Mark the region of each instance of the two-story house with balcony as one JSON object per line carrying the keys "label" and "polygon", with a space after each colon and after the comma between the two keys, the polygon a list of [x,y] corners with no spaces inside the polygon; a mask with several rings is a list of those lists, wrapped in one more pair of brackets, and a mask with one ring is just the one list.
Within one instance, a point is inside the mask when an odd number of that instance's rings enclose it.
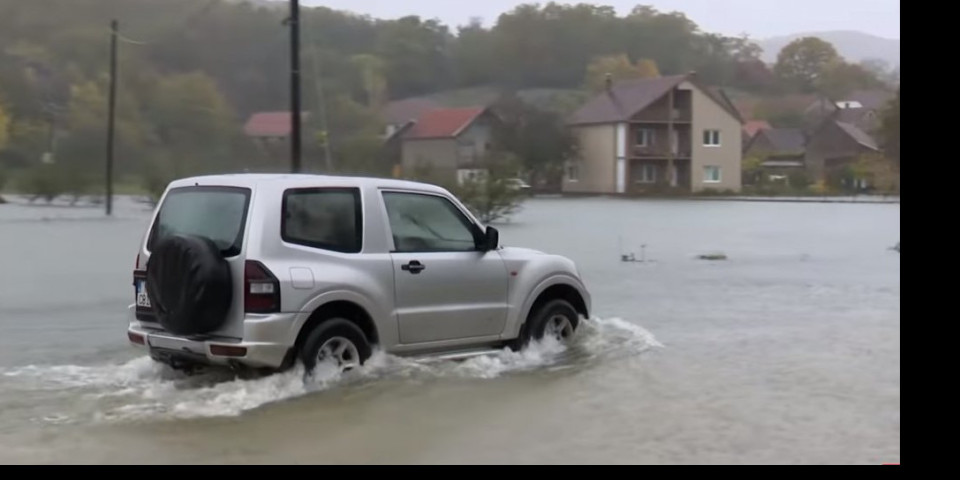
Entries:
{"label": "two-story house with balcony", "polygon": [[707,190],[736,191],[741,190],[742,136],[743,121],[737,110],[722,92],[709,89],[698,82],[695,74],[607,83],[607,88],[586,104],[569,119],[568,124],[579,143],[578,157],[568,165],[562,189],[570,193],[637,194],[670,191],[702,192]]}

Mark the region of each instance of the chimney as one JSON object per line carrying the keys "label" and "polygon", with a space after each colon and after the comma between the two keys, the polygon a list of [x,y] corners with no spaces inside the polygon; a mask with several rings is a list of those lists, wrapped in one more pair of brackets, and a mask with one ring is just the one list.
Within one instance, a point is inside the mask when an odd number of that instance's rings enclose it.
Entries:
{"label": "chimney", "polygon": [[611,73],[607,73],[605,79],[605,87],[607,92],[611,92],[612,91],[613,83],[613,77]]}

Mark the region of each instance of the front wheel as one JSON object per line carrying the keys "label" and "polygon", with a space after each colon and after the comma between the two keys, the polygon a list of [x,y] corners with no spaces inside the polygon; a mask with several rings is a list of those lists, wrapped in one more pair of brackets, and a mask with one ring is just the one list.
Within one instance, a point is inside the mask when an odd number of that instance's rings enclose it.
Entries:
{"label": "front wheel", "polygon": [[575,334],[579,324],[579,315],[571,304],[564,300],[553,300],[543,305],[533,313],[524,327],[519,338],[513,345],[514,350],[519,350],[527,346],[532,342],[539,342],[551,338],[561,343],[568,343]]}
{"label": "front wheel", "polygon": [[307,374],[311,374],[318,365],[324,363],[331,363],[341,372],[347,372],[361,367],[372,355],[372,349],[364,333],[353,323],[344,319],[331,319],[321,324],[313,330],[307,338],[300,352],[300,359],[305,368]]}

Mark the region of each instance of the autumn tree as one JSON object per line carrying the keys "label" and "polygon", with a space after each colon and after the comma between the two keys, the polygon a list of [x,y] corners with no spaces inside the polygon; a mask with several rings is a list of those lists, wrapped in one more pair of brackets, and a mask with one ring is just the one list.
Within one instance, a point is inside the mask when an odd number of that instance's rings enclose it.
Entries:
{"label": "autumn tree", "polygon": [[381,58],[374,55],[366,54],[356,55],[351,58],[351,63],[359,74],[367,102],[367,106],[374,109],[380,108],[387,100],[387,81],[385,75],[386,64]]}
{"label": "autumn tree", "polygon": [[602,91],[605,87],[608,76],[614,81],[648,78],[655,78],[660,76],[659,70],[655,62],[649,59],[642,59],[635,63],[631,62],[626,54],[602,56],[595,58],[587,68],[585,83],[588,89],[595,92]]}
{"label": "autumn tree", "polygon": [[833,45],[816,37],[805,37],[788,44],[779,54],[775,69],[775,73],[784,81],[795,88],[805,92],[813,92],[830,66],[842,61],[841,57]]}

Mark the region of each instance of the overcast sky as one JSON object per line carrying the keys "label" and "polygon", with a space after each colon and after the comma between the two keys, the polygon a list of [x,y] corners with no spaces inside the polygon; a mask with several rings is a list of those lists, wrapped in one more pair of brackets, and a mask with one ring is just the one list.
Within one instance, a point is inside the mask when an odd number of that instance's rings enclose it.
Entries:
{"label": "overcast sky", "polygon": [[[598,0],[596,3],[616,6],[621,14],[628,13],[635,4],[650,4],[662,11],[682,11],[707,31],[731,35],[749,33],[754,39],[800,32],[835,30],[854,30],[894,39],[900,39],[900,0]],[[472,17],[482,17],[487,25],[494,23],[500,14],[520,4],[539,2],[512,0],[302,0],[304,4],[319,5],[371,15],[382,18],[394,18],[412,14],[428,18],[438,18],[452,26],[464,24]],[[576,1],[563,3],[580,3]]]}

